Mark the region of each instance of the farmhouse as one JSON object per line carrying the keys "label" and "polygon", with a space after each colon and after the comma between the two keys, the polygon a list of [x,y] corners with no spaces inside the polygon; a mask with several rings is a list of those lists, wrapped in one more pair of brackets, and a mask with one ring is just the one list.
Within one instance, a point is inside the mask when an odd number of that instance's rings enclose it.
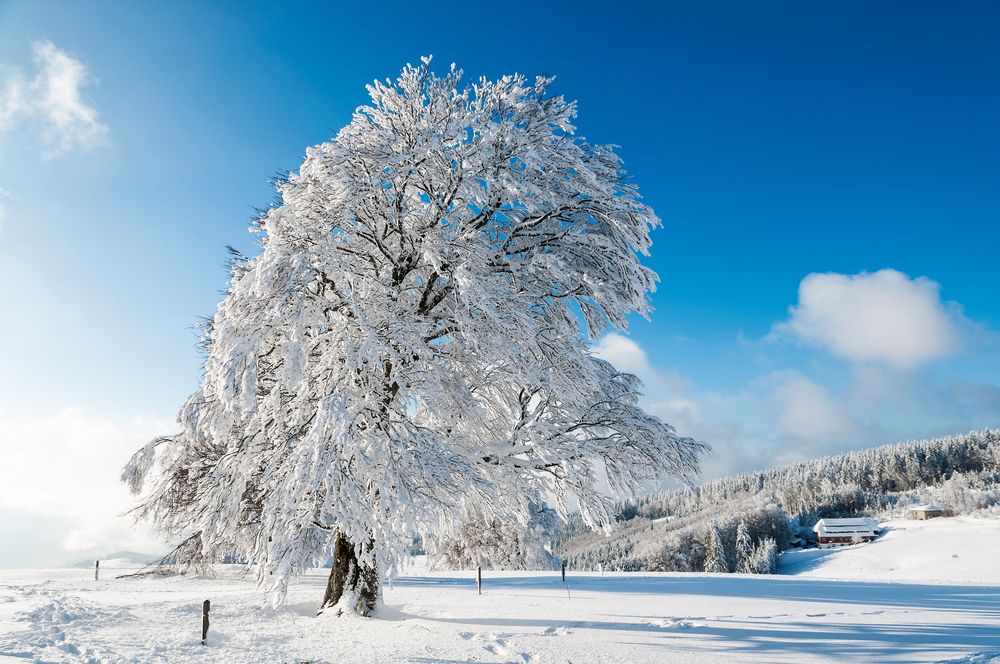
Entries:
{"label": "farmhouse", "polygon": [[879,530],[879,524],[869,516],[859,518],[830,518],[822,519],[814,526],[813,530],[819,544],[848,544],[871,541],[875,539]]}
{"label": "farmhouse", "polygon": [[953,516],[953,511],[945,507],[937,505],[923,505],[910,508],[910,518],[918,520],[925,520],[938,517],[948,517]]}

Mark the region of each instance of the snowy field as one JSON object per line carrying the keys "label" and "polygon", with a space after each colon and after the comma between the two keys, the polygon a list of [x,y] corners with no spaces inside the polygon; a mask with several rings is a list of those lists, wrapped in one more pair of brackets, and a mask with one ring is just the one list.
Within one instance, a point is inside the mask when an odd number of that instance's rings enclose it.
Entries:
{"label": "snowy field", "polygon": [[[892,523],[883,541],[843,550],[786,553],[783,569],[794,574],[773,577],[695,574],[570,574],[565,586],[554,573],[485,573],[483,596],[477,594],[472,574],[410,570],[385,591],[386,607],[380,619],[315,617],[325,578],[320,569],[293,584],[288,605],[276,610],[263,606],[251,579],[240,577],[238,567],[222,567],[217,579],[179,578],[111,579],[110,569],[99,583],[88,570],[17,570],[0,572],[0,661],[91,662],[712,662],[912,662],[923,661],[1000,662],[1000,520],[950,520]],[[208,647],[199,645],[200,609],[203,599],[212,599],[212,622]]]}
{"label": "snowy field", "polygon": [[958,517],[934,519],[926,521],[894,520],[883,523],[884,533],[875,541],[864,545],[835,549],[815,549],[785,552],[782,557],[781,573],[814,578],[837,579],[872,579],[896,581],[982,583],[1000,586],[1000,519]]}

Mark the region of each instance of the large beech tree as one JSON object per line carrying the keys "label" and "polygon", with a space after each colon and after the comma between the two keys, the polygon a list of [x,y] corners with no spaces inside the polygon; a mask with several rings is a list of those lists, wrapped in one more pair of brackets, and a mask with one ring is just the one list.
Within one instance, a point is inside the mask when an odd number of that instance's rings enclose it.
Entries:
{"label": "large beech tree", "polygon": [[576,105],[548,92],[550,79],[511,76],[464,85],[460,70],[436,75],[425,58],[420,66],[406,66],[397,80],[369,85],[371,100],[332,141],[309,148],[300,170],[278,184],[281,202],[255,221],[263,249],[257,258],[236,257],[228,289],[206,331],[204,379],[179,412],[180,432],[154,440],[136,453],[122,475],[141,499],[136,512],[175,536],[188,536],[201,561],[223,552],[241,554],[256,568],[259,583],[282,598],[290,577],[319,560],[334,559],[323,607],[369,615],[378,607],[382,577],[392,572],[412,534],[447,531],[468,504],[492,518],[527,520],[530,498],[541,494],[563,513],[577,505],[589,525],[609,527],[614,498],[631,494],[644,480],[693,475],[704,447],[637,407],[638,380],[592,355],[587,342],[614,328],[625,328],[629,313],[647,314],[656,276],[637,259],[650,248],[649,231],[660,222],[628,180],[612,147],[588,143],[575,132]]}

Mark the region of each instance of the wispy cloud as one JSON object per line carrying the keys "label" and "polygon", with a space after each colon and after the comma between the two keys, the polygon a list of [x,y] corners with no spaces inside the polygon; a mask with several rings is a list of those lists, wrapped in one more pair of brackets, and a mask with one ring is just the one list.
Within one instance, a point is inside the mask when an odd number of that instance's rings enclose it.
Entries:
{"label": "wispy cloud", "polygon": [[45,145],[44,157],[51,158],[81,147],[89,147],[99,142],[107,133],[108,127],[100,121],[97,110],[85,101],[81,91],[94,80],[83,63],[48,41],[33,42],[33,57],[36,71],[29,81],[20,70],[12,69],[0,86],[0,135],[11,132],[15,128],[37,128]]}
{"label": "wispy cloud", "polygon": [[0,186],[0,230],[2,230],[3,226],[6,216],[6,208],[4,199],[10,196],[10,192]]}
{"label": "wispy cloud", "polygon": [[827,445],[841,443],[855,439],[858,432],[848,408],[826,387],[817,383],[796,370],[783,370],[774,372],[758,383],[763,386],[769,385],[773,388],[769,397],[776,407],[775,420],[775,432],[784,440],[794,443],[796,448],[812,451],[813,447],[823,450]]}
{"label": "wispy cloud", "polygon": [[672,425],[683,435],[691,435],[691,429],[697,425],[700,415],[700,405],[688,395],[694,388],[691,382],[675,372],[661,372],[652,366],[644,349],[633,340],[620,334],[612,332],[605,335],[593,346],[594,354],[615,366],[619,370],[634,374],[639,377],[643,384],[643,407]]}

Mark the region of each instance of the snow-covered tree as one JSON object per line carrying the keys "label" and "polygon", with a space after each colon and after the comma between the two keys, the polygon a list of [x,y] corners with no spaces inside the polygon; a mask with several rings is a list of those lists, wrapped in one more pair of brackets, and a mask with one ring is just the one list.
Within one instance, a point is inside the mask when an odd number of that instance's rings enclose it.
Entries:
{"label": "snow-covered tree", "polygon": [[740,520],[737,529],[735,547],[735,571],[741,573],[753,573],[755,568],[753,557],[753,545],[745,520]]}
{"label": "snow-covered tree", "polygon": [[469,505],[465,508],[457,528],[452,532],[431,541],[429,548],[429,558],[432,569],[470,569],[480,566],[488,568],[506,570],[550,570],[559,568],[559,559],[551,553],[549,546],[558,535],[559,518],[555,511],[532,500],[529,506],[530,518],[526,525],[486,514],[479,506]]}
{"label": "snow-covered tree", "polygon": [[754,549],[752,557],[753,563],[751,572],[762,574],[769,574],[773,573],[777,570],[779,559],[779,550],[776,541],[770,537],[764,537],[757,545]]}
{"label": "snow-covered tree", "polygon": [[943,485],[943,491],[946,500],[955,513],[961,514],[969,511],[971,501],[968,482],[964,476],[959,472],[955,472]]}
{"label": "snow-covered tree", "polygon": [[333,553],[334,563],[323,606],[370,615],[379,603],[381,580],[405,553],[410,536],[452,527],[464,504],[474,502],[492,517],[528,522],[530,496],[547,495],[562,514],[576,503],[589,526],[610,527],[615,503],[600,487],[627,498],[646,479],[692,476],[704,447],[637,407],[639,380],[592,355],[587,340],[625,325],[629,313],[647,314],[656,275],[638,261],[650,246],[649,230],[660,222],[626,176],[613,147],[589,143],[575,132],[576,105],[549,91],[550,79],[510,76],[463,85],[460,70],[438,75],[424,64],[405,67],[399,79],[369,86],[371,100],[332,141],[309,148],[300,170],[278,184],[281,200],[254,223],[263,240],[260,256],[236,260],[229,287],[205,333],[204,381],[180,410],[180,431],[141,448],[122,475],[143,497],[137,511],[169,533],[200,533],[201,551],[238,551],[256,567],[259,582],[281,598],[291,575]]}
{"label": "snow-covered tree", "polygon": [[706,555],[704,567],[704,572],[721,573],[727,573],[730,571],[726,556],[721,532],[718,526],[714,524],[709,528],[706,545]]}

